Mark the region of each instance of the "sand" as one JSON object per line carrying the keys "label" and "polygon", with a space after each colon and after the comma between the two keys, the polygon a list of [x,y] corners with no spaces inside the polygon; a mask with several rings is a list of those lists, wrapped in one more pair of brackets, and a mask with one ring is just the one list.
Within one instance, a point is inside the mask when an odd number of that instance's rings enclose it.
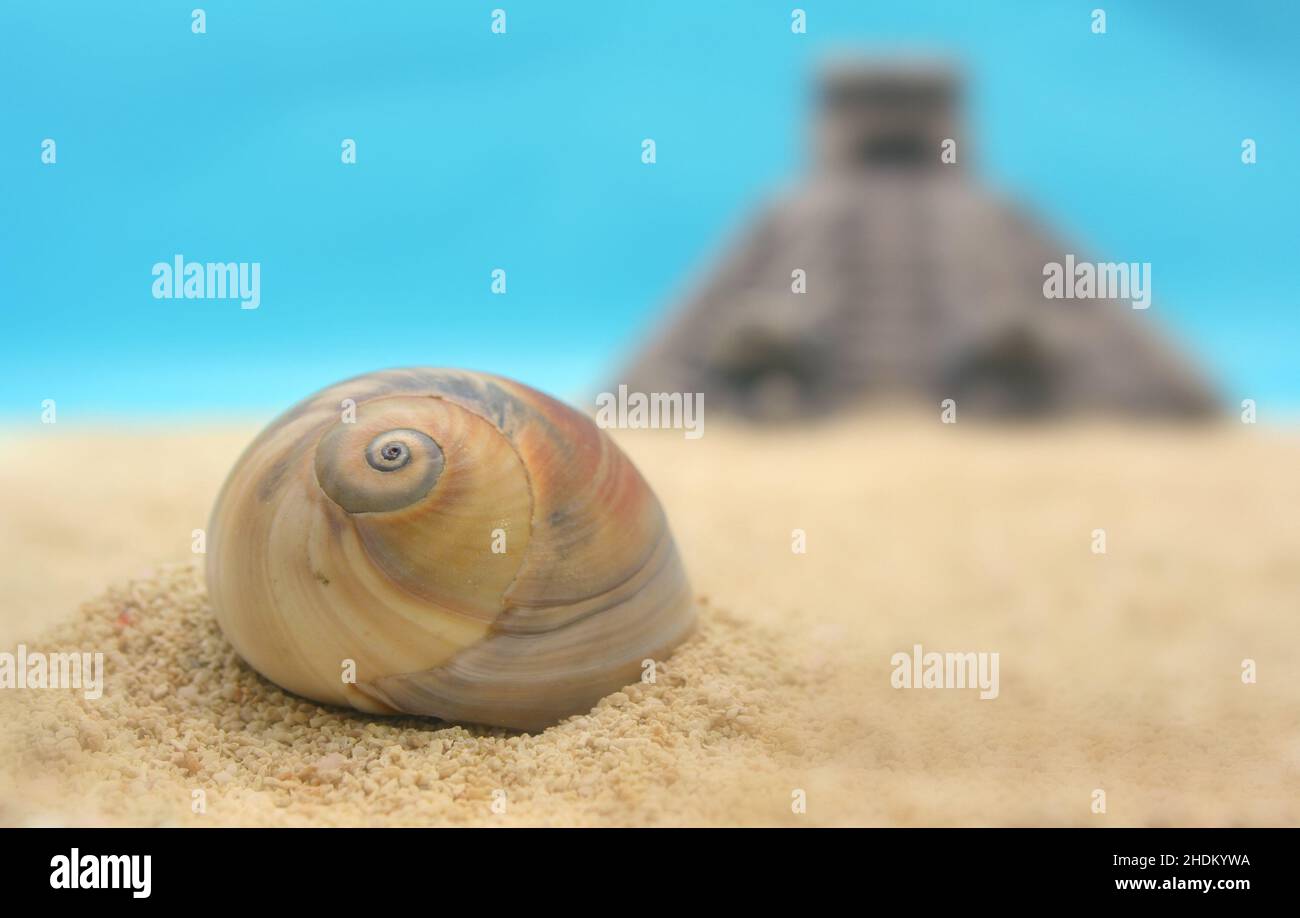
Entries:
{"label": "sand", "polygon": [[[701,604],[701,632],[661,669],[655,685],[635,685],[538,736],[331,710],[285,694],[240,663],[215,627],[190,547],[225,470],[252,431],[41,433],[0,442],[2,644],[105,652],[106,694],[93,702],[70,690],[0,690],[0,822],[8,824],[363,825],[1294,825],[1300,822],[1300,622],[1298,437],[1257,427],[1186,431],[1144,427],[1000,429],[865,417],[818,426],[755,431],[712,422],[697,442],[665,430],[619,436],[666,506]],[[919,642],[928,650],[998,652],[1000,697],[982,702],[973,690],[894,690],[890,656]],[[807,554],[791,552],[792,529],[807,532]],[[1241,682],[1244,658],[1256,660],[1258,683]],[[1091,551],[1093,529],[1106,528],[1107,553]],[[1106,791],[1106,813],[1093,812],[1094,790]]]}

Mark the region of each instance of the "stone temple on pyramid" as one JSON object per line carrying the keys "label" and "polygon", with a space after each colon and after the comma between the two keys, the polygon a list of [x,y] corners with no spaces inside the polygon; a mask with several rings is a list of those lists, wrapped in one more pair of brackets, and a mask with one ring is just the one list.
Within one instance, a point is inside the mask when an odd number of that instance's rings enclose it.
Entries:
{"label": "stone temple on pyramid", "polygon": [[[944,63],[849,61],[826,67],[819,82],[812,175],[770,204],[616,381],[641,392],[703,392],[708,409],[761,419],[816,415],[876,400],[933,405],[952,397],[963,413],[1024,416],[1099,415],[1198,417],[1218,413],[1218,398],[1195,367],[1157,332],[1159,298],[1148,310],[1135,310],[1127,299],[1049,299],[1044,292],[1044,265],[1085,256],[980,182],[967,167],[958,73]],[[956,164],[942,161],[941,152],[947,140],[956,140]]]}

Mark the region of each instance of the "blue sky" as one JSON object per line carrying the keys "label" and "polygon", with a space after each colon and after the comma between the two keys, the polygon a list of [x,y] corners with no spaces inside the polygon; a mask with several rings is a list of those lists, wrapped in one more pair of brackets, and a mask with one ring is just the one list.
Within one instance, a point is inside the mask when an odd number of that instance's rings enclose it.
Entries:
{"label": "blue sky", "polygon": [[[187,416],[265,416],[335,379],[389,365],[426,364],[492,369],[571,398],[599,384],[771,193],[804,172],[810,76],[827,50],[912,48],[956,54],[970,74],[970,153],[987,181],[1029,203],[1086,253],[1153,264],[1156,317],[1205,362],[1229,398],[1252,397],[1282,413],[1300,411],[1296,150],[1300,150],[1298,6],[1288,3],[989,2],[598,2],[206,3],[207,35],[190,33],[191,2],[8,3],[0,7],[0,354],[0,418],[36,424],[42,398],[56,398],[60,420]],[[153,299],[151,266],[178,253],[197,260],[261,262],[262,307],[245,312],[234,301]],[[1259,163],[1246,168],[1238,159],[1243,136],[1258,140]],[[1092,35],[1088,13],[1097,5],[1108,10],[1108,35]],[[790,33],[790,8],[807,9],[808,35]],[[341,139],[357,139],[358,164],[340,164]],[[494,267],[508,270],[506,296],[489,291]],[[640,163],[643,137],[657,140],[658,163]],[[58,164],[40,163],[40,142],[56,139]],[[493,8],[507,10],[507,35],[490,33]]]}

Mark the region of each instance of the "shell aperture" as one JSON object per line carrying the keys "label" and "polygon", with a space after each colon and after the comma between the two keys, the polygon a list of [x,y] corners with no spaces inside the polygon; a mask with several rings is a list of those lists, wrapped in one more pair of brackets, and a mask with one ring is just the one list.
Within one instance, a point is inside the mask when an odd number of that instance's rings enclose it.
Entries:
{"label": "shell aperture", "polygon": [[[661,659],[691,632],[695,615],[684,572],[659,502],[631,463],[590,419],[533,389],[500,377],[453,370],[415,369],[377,372],[332,386],[287,411],[256,438],[233,468],[213,511],[206,568],[210,595],[222,629],[246,662],[279,685],[310,698],[376,713],[403,712],[524,729],[538,729],[591,707],[599,698],[638,678],[643,659]],[[356,417],[342,417],[339,406],[351,398]],[[356,682],[340,678],[350,660]]]}

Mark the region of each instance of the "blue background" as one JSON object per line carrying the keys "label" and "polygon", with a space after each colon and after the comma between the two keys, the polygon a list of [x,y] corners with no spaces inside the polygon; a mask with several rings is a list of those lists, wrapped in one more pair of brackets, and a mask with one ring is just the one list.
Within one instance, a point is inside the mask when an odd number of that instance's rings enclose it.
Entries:
{"label": "blue background", "polygon": [[[1297,282],[1298,5],[1290,3],[979,2],[614,2],[206,3],[207,35],[190,33],[192,2],[6,3],[0,9],[0,341],[0,413],[9,423],[38,424],[41,399],[57,398],[60,420],[165,416],[263,416],[340,377],[395,364],[453,365],[495,370],[571,398],[598,387],[772,191],[805,172],[811,77],[828,49],[953,51],[968,69],[970,137],[962,147],[988,182],[1028,203],[1082,250],[1107,259],[1153,262],[1154,318],[1202,359],[1228,400],[1256,397],[1264,415],[1299,408]],[[154,300],[150,267],[179,253],[195,260],[262,262],[262,308],[245,312],[232,300]],[[1259,164],[1240,164],[1241,138],[1258,140]],[[809,35],[790,33],[790,9],[807,9]],[[1091,8],[1108,10],[1108,35],[1090,33]],[[490,294],[492,268],[508,270],[508,295]],[[341,139],[357,139],[358,165],[340,164]],[[507,35],[489,32],[492,8],[508,10]],[[58,165],[41,165],[40,142],[57,140]],[[640,163],[642,138],[657,140],[658,164]]]}

